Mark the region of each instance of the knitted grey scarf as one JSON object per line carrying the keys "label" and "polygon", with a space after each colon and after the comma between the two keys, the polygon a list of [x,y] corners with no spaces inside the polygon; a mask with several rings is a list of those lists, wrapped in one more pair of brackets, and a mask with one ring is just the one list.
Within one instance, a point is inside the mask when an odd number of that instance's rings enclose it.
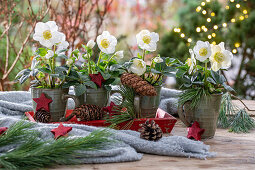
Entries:
{"label": "knitted grey scarf", "polygon": [[[146,141],[140,138],[138,132],[127,130],[111,130],[113,134],[112,138],[121,141],[108,146],[103,149],[98,151],[94,151],[84,152],[83,163],[104,163],[117,162],[136,161],[142,159],[142,153],[170,156],[192,157],[204,159],[208,157],[212,157],[216,154],[209,151],[209,146],[202,143],[202,142],[190,140],[185,137],[179,136],[174,136],[164,137],[157,142]],[[0,92],[0,127],[9,126],[25,117],[24,112],[32,110],[32,102],[30,92],[20,91],[14,91],[12,92]],[[176,96],[178,91],[164,89],[161,98],[161,108],[169,112],[173,112],[176,111]],[[74,137],[85,136],[89,134],[93,131],[100,128],[90,126],[71,124],[67,124],[63,126],[70,126],[74,128],[69,134],[70,137]],[[52,124],[34,123],[33,129],[40,131],[42,140],[53,138],[53,134],[49,131],[59,125],[57,124]],[[8,146],[4,148],[0,148],[0,154],[8,150]],[[73,108],[74,105],[72,101],[68,101],[69,108]],[[13,148],[13,145],[9,146]]]}

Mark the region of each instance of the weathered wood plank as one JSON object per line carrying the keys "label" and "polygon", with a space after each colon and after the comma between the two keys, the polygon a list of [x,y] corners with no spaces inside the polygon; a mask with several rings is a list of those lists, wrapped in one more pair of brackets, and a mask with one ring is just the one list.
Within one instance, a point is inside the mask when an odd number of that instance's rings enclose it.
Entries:
{"label": "weathered wood plank", "polygon": [[[186,158],[172,157],[152,155],[145,154],[141,161],[133,162],[120,163],[102,164],[91,164],[72,166],[59,166],[54,169],[62,170],[90,169],[97,170],[113,170],[117,169],[126,170],[145,170],[152,169],[163,170],[174,169],[179,170],[187,169],[191,170],[200,169],[213,169],[217,170],[222,169],[255,169],[255,129],[251,133],[243,134],[238,134],[230,133],[225,129],[217,129],[215,137],[204,141],[205,143],[211,145],[211,152],[217,152],[217,157],[205,160],[201,160],[192,158]],[[186,128],[178,119],[178,121],[172,132],[173,135],[187,136]]]}
{"label": "weathered wood plank", "polygon": [[[247,106],[251,111],[247,110],[249,111],[247,111],[249,115],[255,116],[255,101],[253,100],[242,100]],[[244,108],[245,107],[241,102],[237,100],[233,100],[234,105],[235,104],[240,108]]]}

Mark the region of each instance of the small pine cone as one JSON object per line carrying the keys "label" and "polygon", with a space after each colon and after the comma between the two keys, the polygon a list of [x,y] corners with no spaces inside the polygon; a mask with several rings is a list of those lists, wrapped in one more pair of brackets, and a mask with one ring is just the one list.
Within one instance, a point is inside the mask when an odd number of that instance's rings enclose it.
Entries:
{"label": "small pine cone", "polygon": [[121,77],[121,83],[124,85],[126,85],[134,89],[136,93],[137,93],[142,96],[156,96],[157,94],[157,93],[154,87],[146,81],[144,80],[139,76],[135,74],[128,73],[124,73]]}
{"label": "small pine cone", "polygon": [[98,120],[102,119],[103,115],[103,109],[98,106],[94,105],[86,104],[84,104],[80,106],[75,108],[72,113],[72,115],[76,115],[77,120],[81,121],[85,121]]}
{"label": "small pine cone", "polygon": [[142,129],[139,129],[140,134],[140,138],[152,141],[156,141],[162,138],[163,133],[161,129],[158,124],[157,125],[153,119],[150,123],[149,120],[149,118],[144,124],[140,124],[141,128]]}
{"label": "small pine cone", "polygon": [[45,123],[49,123],[51,119],[51,114],[49,112],[42,108],[42,109],[39,110],[35,112],[34,117],[34,119],[38,122]]}

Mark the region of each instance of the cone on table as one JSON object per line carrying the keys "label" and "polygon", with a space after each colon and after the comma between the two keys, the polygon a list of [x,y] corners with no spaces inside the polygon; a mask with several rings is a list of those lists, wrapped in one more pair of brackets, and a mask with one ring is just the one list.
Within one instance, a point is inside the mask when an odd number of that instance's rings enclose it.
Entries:
{"label": "cone on table", "polygon": [[144,80],[139,76],[135,74],[129,73],[123,73],[121,77],[121,83],[124,85],[126,85],[134,89],[136,93],[137,93],[142,96],[156,96],[157,94],[157,93],[154,87],[146,81]]}
{"label": "cone on table", "polygon": [[140,138],[152,141],[156,141],[162,138],[163,133],[161,129],[158,124],[157,125],[153,119],[150,123],[148,118],[144,124],[140,124],[141,128],[142,129],[139,129],[140,134]]}
{"label": "cone on table", "polygon": [[80,121],[85,121],[98,120],[102,119],[103,115],[104,112],[102,108],[96,105],[87,104],[83,104],[78,107],[76,107],[73,111],[70,116],[69,116],[64,120],[66,121],[70,120],[73,116],[76,116],[77,120]]}
{"label": "cone on table", "polygon": [[42,109],[37,110],[34,115],[34,119],[38,122],[45,123],[49,123],[51,120],[51,116],[50,112],[49,112],[42,108]]}

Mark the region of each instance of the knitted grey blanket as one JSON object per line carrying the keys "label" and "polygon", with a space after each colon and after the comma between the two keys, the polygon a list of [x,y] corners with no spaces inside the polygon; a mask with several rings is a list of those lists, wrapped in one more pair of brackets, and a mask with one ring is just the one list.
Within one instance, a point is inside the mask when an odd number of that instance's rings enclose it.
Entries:
{"label": "knitted grey blanket", "polygon": [[[138,132],[127,130],[123,130],[119,131],[115,130],[109,130],[113,132],[112,138],[119,141],[119,142],[113,144],[105,147],[104,149],[98,151],[94,151],[84,152],[83,163],[106,163],[115,162],[136,161],[142,159],[142,153],[155,154],[160,155],[171,156],[192,157],[204,159],[208,157],[212,157],[215,156],[215,153],[209,152],[209,146],[202,143],[202,142],[190,140],[185,137],[179,136],[174,136],[164,137],[157,142],[153,142],[141,139]],[[0,127],[9,126],[16,122],[20,120],[24,117],[24,112],[32,110],[32,102],[30,92],[18,91],[11,92],[0,92]],[[73,127],[73,131],[69,132],[69,137],[75,137],[86,136],[92,132],[92,131],[100,129],[100,128],[90,126],[71,124],[64,125]],[[59,124],[52,124],[34,123],[33,129],[39,131],[41,135],[39,136],[43,140],[52,139],[53,135],[50,131],[51,129],[56,128]],[[8,147],[0,148],[0,154],[5,152]],[[167,93],[162,93],[162,101],[167,98]],[[69,102],[70,109],[73,107],[73,103]],[[9,149],[14,146],[10,144]],[[166,104],[165,106],[171,106]]]}

